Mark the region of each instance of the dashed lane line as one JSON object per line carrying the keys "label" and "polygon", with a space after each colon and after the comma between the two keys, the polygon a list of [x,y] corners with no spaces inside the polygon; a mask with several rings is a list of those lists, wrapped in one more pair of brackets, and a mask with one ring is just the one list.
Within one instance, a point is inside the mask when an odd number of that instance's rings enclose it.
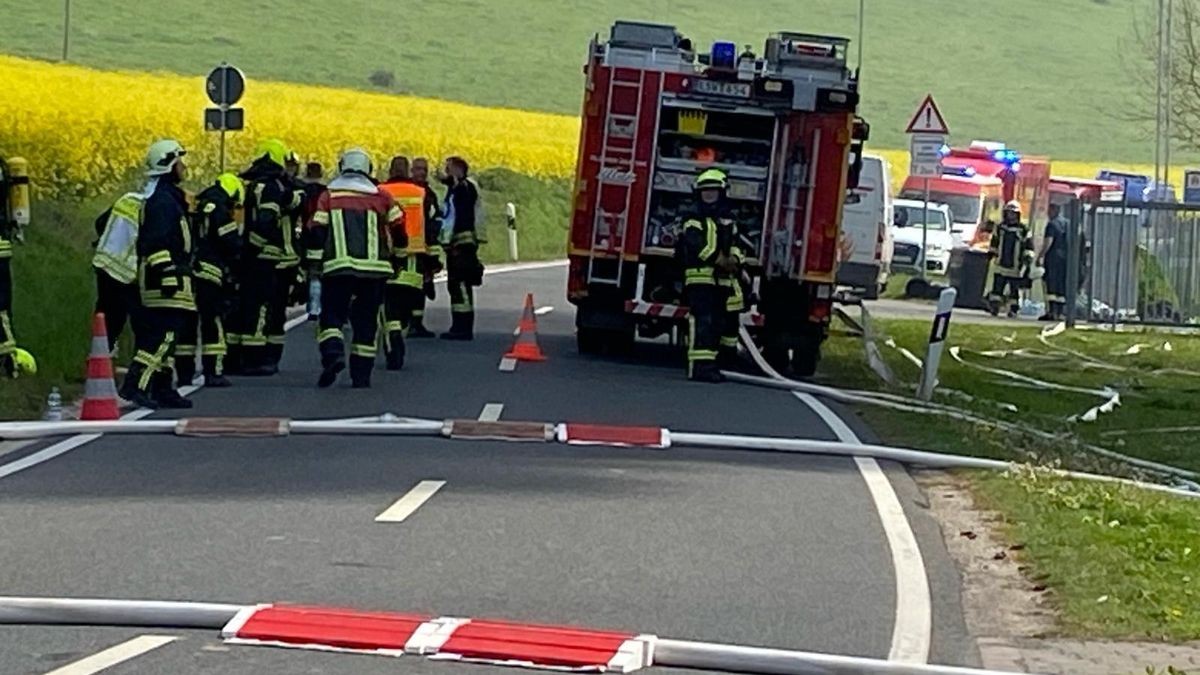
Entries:
{"label": "dashed lane line", "polygon": [[382,513],[375,518],[376,523],[402,523],[409,517],[445,485],[446,481],[430,480],[424,480],[419,483]]}
{"label": "dashed lane line", "polygon": [[44,675],[92,675],[140,656],[177,640],[176,636],[142,635],[51,671]]}
{"label": "dashed lane line", "polygon": [[503,411],[504,405],[500,403],[489,403],[485,405],[478,418],[479,421],[494,422],[499,420]]}

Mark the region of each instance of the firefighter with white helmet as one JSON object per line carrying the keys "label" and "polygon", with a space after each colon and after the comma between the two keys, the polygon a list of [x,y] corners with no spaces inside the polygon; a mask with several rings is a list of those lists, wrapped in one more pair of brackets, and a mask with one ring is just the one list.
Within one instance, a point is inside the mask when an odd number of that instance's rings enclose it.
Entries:
{"label": "firefighter with white helmet", "polygon": [[990,313],[997,316],[1003,303],[1008,302],[1007,317],[1016,317],[1019,309],[1018,299],[1025,268],[1032,261],[1034,249],[1030,229],[1027,224],[1022,222],[1022,208],[1018,200],[1011,200],[1004,205],[1002,219],[993,232],[989,248],[989,254],[993,261],[993,274],[992,287],[988,297]]}
{"label": "firefighter with white helmet", "polygon": [[186,321],[195,319],[196,309],[191,265],[193,252],[191,230],[187,215],[187,197],[179,185],[187,174],[183,158],[187,152],[177,140],[165,139],[151,144],[146,159],[146,175],[149,179],[136,237],[137,276],[141,307],[135,333],[135,354],[120,392],[123,397],[143,408],[190,408],[193,404],[176,391],[174,380],[174,357],[180,331]]}
{"label": "firefighter with white helmet", "polygon": [[740,313],[744,307],[744,299],[740,284],[740,274],[743,255],[738,244],[737,223],[730,217],[727,200],[728,180],[726,174],[718,169],[708,169],[695,179],[694,190],[697,198],[696,211],[684,220],[679,252],[684,271],[684,293],[689,312],[688,377],[693,380],[708,382],[721,382],[720,366],[730,366],[735,356]]}
{"label": "firefighter with white helmet", "polygon": [[321,313],[319,318],[318,339],[322,370],[318,383],[319,388],[331,387],[347,365],[344,326],[349,323],[353,332],[348,363],[354,388],[370,388],[372,370],[377,352],[378,317],[383,300],[385,283],[395,272],[395,259],[407,245],[403,212],[391,195],[381,189],[372,178],[374,165],[366,151],[356,148],[345,151],[339,159],[337,176],[317,200],[316,211],[306,226],[303,240],[306,262],[312,274],[319,274],[321,279]]}

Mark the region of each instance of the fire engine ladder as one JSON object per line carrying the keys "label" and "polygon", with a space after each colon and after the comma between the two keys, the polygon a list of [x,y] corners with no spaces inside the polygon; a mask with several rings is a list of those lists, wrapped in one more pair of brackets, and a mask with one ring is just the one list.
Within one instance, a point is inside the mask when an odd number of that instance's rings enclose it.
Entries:
{"label": "fire engine ladder", "polygon": [[[587,282],[620,287],[623,279],[623,256],[634,183],[636,150],[638,145],[646,75],[646,70],[638,70],[636,79],[621,79],[621,69],[614,68],[608,84],[608,108],[605,120],[605,128],[599,159],[598,199],[591,239],[591,252]],[[626,110],[629,97],[616,98],[617,91],[636,89],[635,108]],[[613,269],[596,265],[597,258],[611,258],[614,253],[616,259]],[[621,210],[616,212],[605,210],[605,204],[621,203]]]}

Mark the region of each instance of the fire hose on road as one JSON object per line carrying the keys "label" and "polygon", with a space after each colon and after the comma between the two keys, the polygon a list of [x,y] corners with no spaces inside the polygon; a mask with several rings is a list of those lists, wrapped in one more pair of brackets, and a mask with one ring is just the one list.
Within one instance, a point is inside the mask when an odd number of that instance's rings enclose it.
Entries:
{"label": "fire hose on road", "polygon": [[127,626],[158,628],[194,628],[218,630],[229,644],[338,651],[396,657],[405,655],[561,671],[592,672],[630,672],[653,666],[771,675],[1005,675],[998,671],[946,666],[906,664],[875,659],[791,650],[660,638],[651,634],[504,622],[489,620],[281,605],[241,605],[195,602],[17,597],[0,597],[0,624]]}

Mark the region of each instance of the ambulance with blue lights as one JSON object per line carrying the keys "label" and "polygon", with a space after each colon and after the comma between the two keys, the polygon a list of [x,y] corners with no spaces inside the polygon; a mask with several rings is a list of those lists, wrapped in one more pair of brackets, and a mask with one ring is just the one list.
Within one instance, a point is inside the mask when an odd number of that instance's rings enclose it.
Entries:
{"label": "ambulance with blue lights", "polygon": [[[943,175],[929,179],[929,200],[949,205],[954,218],[953,231],[967,247],[987,249],[993,225],[999,222],[1004,203],[1015,199],[1022,205],[1022,218],[1033,227],[1034,233],[1041,233],[1047,221],[1050,196],[1050,162],[1048,158],[1025,156],[999,142],[976,141],[966,148],[943,148]],[[903,199],[925,199],[926,179],[911,176],[906,179],[900,194]]]}
{"label": "ambulance with blue lights", "polygon": [[746,315],[763,342],[766,357],[802,376],[813,373],[830,320],[838,267],[849,247],[840,228],[848,191],[858,186],[869,125],[856,115],[859,99],[857,75],[847,65],[848,38],[782,31],[768,36],[762,55],[723,41],[701,50],[673,26],[618,21],[605,41],[596,35],[588,47],[580,138],[569,235],[568,300],[576,306],[577,345],[582,353],[629,350],[638,336],[650,339],[668,336],[681,343],[689,313],[682,300],[682,270],[674,255],[684,217],[694,211],[693,181],[704,169],[720,168],[729,178],[728,196],[747,259],[747,292],[758,300]]}

